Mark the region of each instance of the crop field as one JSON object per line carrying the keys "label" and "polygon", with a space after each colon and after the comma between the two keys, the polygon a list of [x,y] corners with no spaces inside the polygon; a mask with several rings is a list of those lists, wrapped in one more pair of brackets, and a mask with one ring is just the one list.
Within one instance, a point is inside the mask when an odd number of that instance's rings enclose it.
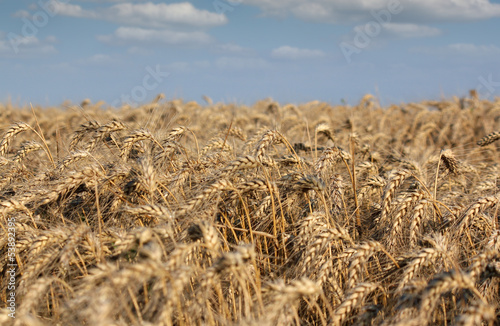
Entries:
{"label": "crop field", "polygon": [[499,221],[500,177],[500,99],[483,100],[472,90],[469,97],[379,107],[377,99],[367,94],[354,106],[313,102],[295,105],[262,100],[251,106],[207,102],[203,104],[158,98],[140,107],[109,108],[103,103],[85,102],[54,107],[0,105],[0,325],[404,325],[499,325],[500,235]]}

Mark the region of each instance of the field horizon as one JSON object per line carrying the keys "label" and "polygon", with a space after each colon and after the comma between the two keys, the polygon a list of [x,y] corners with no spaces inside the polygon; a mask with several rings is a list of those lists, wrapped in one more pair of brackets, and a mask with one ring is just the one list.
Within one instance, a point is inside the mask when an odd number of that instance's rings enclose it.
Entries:
{"label": "field horizon", "polygon": [[367,93],[356,105],[333,105],[318,101],[299,104],[281,104],[268,98],[249,105],[214,103],[206,96],[203,103],[166,100],[161,93],[150,103],[112,108],[103,102],[65,103],[58,107],[16,106],[10,102],[0,105],[0,274],[0,325],[438,325],[499,325],[500,233],[498,213],[500,196],[500,98],[483,99],[473,90],[469,96],[380,106],[377,98]]}

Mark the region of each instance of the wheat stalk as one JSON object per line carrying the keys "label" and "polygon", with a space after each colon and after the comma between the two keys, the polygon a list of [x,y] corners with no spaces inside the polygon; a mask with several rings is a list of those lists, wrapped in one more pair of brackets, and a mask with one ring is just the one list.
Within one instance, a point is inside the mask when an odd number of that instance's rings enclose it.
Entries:
{"label": "wheat stalk", "polygon": [[23,122],[17,122],[10,126],[9,128],[4,135],[0,143],[0,155],[5,155],[8,147],[15,136],[20,133],[32,129],[31,126]]}
{"label": "wheat stalk", "polygon": [[459,170],[459,164],[458,160],[454,156],[452,151],[448,149],[449,150],[446,150],[442,151],[440,156],[441,160],[450,173],[454,174],[458,174]]}
{"label": "wheat stalk", "polygon": [[79,129],[75,131],[72,137],[69,148],[71,152],[72,151],[73,151],[78,143],[83,139],[86,134],[94,132],[98,129],[101,125],[95,121],[89,121],[86,123],[81,125]]}
{"label": "wheat stalk", "polygon": [[85,149],[85,150],[89,152],[94,149],[98,142],[102,141],[103,140],[112,132],[119,131],[125,129],[125,127],[123,123],[118,121],[112,121],[100,127],[94,132],[94,134],[91,140],[87,145]]}
{"label": "wheat stalk", "polygon": [[482,146],[486,146],[496,141],[496,140],[500,139],[500,131],[494,131],[496,132],[492,132],[481,139],[477,142],[477,145]]}
{"label": "wheat stalk", "polygon": [[439,274],[429,282],[422,295],[419,314],[420,318],[427,324],[431,316],[431,313],[434,311],[438,301],[442,294],[457,288],[470,289],[475,289],[473,281],[465,274],[459,271],[454,270],[452,271]]}
{"label": "wheat stalk", "polygon": [[399,188],[406,178],[412,174],[407,170],[401,170],[399,171],[395,171],[391,173],[391,176],[385,188],[383,193],[381,206],[382,208],[380,219],[380,223],[384,223],[388,216],[391,203],[395,195],[397,188]]}
{"label": "wheat stalk", "polygon": [[134,144],[135,143],[142,140],[150,140],[155,141],[153,136],[150,131],[143,129],[138,129],[140,130],[135,130],[130,133],[123,141],[123,143],[120,155],[123,158],[128,158],[130,152]]}
{"label": "wheat stalk", "polygon": [[333,316],[331,323],[334,325],[342,325],[345,319],[351,314],[353,310],[357,308],[362,304],[364,299],[379,286],[375,283],[371,283],[367,282],[365,283],[360,283],[347,294],[344,300],[336,309]]}

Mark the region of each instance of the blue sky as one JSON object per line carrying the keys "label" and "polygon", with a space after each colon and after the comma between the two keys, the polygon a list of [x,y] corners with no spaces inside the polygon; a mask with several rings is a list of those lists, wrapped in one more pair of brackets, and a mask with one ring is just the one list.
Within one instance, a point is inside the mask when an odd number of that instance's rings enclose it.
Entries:
{"label": "blue sky", "polygon": [[94,102],[103,100],[111,104],[148,102],[161,92],[169,98],[201,101],[204,94],[216,101],[252,104],[256,100],[270,97],[280,102],[299,103],[317,99],[335,104],[344,100],[353,105],[366,93],[376,94],[384,104],[466,95],[474,87],[485,99],[500,95],[500,1],[472,0],[371,0],[206,0],[202,1],[38,0],[0,0],[0,102],[8,101],[23,105],[30,102],[43,105],[57,105],[67,100],[77,103],[88,97]]}

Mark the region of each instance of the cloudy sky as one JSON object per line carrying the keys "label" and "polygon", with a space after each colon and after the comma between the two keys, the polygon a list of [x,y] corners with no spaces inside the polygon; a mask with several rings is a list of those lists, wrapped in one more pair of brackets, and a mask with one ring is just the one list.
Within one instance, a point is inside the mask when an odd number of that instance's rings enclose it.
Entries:
{"label": "cloudy sky", "polygon": [[82,99],[103,100],[111,104],[148,102],[162,91],[168,99],[177,98],[200,101],[203,94],[218,101],[250,104],[257,100],[270,97],[281,102],[327,101],[336,104],[342,101],[355,105],[365,93],[376,94],[384,104],[466,95],[473,87],[484,97],[500,96],[500,0],[260,0],[136,1],[103,0],[0,0],[0,101],[10,100],[19,104],[33,103],[45,105],[57,105],[68,99],[78,104]]}

